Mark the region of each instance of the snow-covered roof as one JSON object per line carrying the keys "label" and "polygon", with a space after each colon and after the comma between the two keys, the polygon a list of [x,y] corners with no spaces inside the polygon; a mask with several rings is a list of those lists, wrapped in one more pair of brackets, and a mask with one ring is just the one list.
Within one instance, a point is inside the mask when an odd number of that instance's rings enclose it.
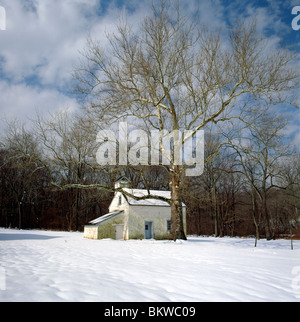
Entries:
{"label": "snow-covered roof", "polygon": [[98,225],[103,222],[108,220],[119,215],[125,211],[115,211],[113,212],[112,212],[97,218],[89,222],[88,225]]}
{"label": "snow-covered roof", "polygon": [[[124,194],[127,200],[130,205],[145,206],[168,206],[170,205],[166,202],[162,200],[156,199],[152,199],[136,200],[133,198]],[[127,192],[137,197],[141,197],[149,195],[148,194],[148,190],[142,189],[135,189],[123,188],[123,191]],[[171,199],[171,191],[150,190],[150,195],[155,196],[163,197],[167,199]],[[185,206],[184,202],[182,206]]]}

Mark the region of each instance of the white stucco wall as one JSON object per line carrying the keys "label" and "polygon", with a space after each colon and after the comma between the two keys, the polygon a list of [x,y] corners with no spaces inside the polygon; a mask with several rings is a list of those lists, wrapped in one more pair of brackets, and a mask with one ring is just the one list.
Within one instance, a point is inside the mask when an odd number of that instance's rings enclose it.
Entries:
{"label": "white stucco wall", "polygon": [[[109,207],[109,212],[120,210],[124,211],[123,219],[124,227],[124,239],[141,238],[141,239],[145,238],[145,221],[153,222],[153,228],[154,238],[168,238],[167,221],[171,219],[171,207],[167,206],[161,206],[129,205],[125,197],[119,192],[117,192],[114,197]],[[186,232],[186,208],[183,206],[184,227]],[[121,206],[119,203],[119,197],[121,197]]]}
{"label": "white stucco wall", "polygon": [[[128,222],[129,230],[129,238],[144,238],[145,221],[153,222],[153,228],[154,238],[167,238],[169,233],[167,229],[167,221],[171,219],[171,207],[163,206],[138,206],[129,206],[129,218]],[[184,229],[186,234],[186,207],[183,207],[183,213]]]}
{"label": "white stucco wall", "polygon": [[[128,221],[126,220],[125,222],[125,218],[124,214],[121,214],[117,216],[98,225],[85,225],[84,228],[84,238],[94,239],[111,238],[115,239],[116,237],[116,225],[124,225],[124,223]],[[128,235],[125,229],[124,229],[123,233],[123,237],[124,239],[128,239]]]}
{"label": "white stucco wall", "polygon": [[167,220],[170,220],[171,216],[171,207],[147,206],[138,206],[129,206],[129,219],[128,223],[129,229],[129,238],[144,238],[145,226],[145,221],[153,222],[153,228],[154,238],[167,238],[168,233],[167,228]]}
{"label": "white stucco wall", "polygon": [[[124,225],[124,230],[123,235],[125,240],[129,240],[128,223],[129,205],[124,196],[119,192],[117,192],[114,197],[109,207],[109,212],[113,212],[118,210],[122,210],[124,211],[122,224],[123,223]],[[119,197],[121,197],[121,205],[119,205]]]}
{"label": "white stucco wall", "polygon": [[[124,196],[119,192],[117,192],[114,197],[109,207],[109,212],[113,212],[119,210],[124,210],[124,211],[128,209],[128,204]],[[121,205],[119,205],[119,197],[121,197]]]}
{"label": "white stucco wall", "polygon": [[84,225],[84,238],[94,239],[98,239],[98,226],[90,226],[86,225],[85,227]]}

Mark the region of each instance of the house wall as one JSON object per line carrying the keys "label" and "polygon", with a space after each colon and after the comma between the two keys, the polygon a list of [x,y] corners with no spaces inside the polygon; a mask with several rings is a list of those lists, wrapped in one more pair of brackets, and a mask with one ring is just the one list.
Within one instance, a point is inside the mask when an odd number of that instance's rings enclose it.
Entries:
{"label": "house wall", "polygon": [[[139,206],[135,205],[133,206],[129,206],[129,218],[128,223],[129,239],[144,239],[145,235],[144,227],[145,221],[149,221],[153,222],[153,227],[154,239],[169,239],[169,233],[167,229],[167,221],[171,219],[171,207],[157,206]],[[186,234],[186,207],[183,207],[183,213],[184,229]]]}
{"label": "house wall", "polygon": [[89,225],[85,225],[87,226],[84,226],[84,238],[93,239],[98,239],[98,226]]}
{"label": "house wall", "polygon": [[[145,239],[145,221],[153,222],[154,239],[165,239],[169,238],[169,233],[167,230],[167,220],[171,220],[171,207],[165,206],[149,206],[129,205],[124,196],[119,192],[117,192],[109,208],[109,212],[120,210],[124,211],[124,215],[116,217],[118,221],[109,221],[100,225],[99,230],[98,238],[115,238],[115,228],[112,224],[124,224],[124,240],[133,239]],[[184,228],[186,233],[186,208],[183,207]],[[119,203],[119,197],[121,197],[121,206]]]}
{"label": "house wall", "polygon": [[114,225],[119,224],[123,224],[124,220],[124,217],[125,216],[121,215],[119,216],[101,224],[98,227],[98,239],[110,238],[115,239],[116,239],[116,229]]}
{"label": "house wall", "polygon": [[[124,211],[128,209],[128,204],[124,196],[119,192],[117,192],[114,197],[109,207],[109,212],[113,212],[119,210],[124,210]],[[121,205],[119,205],[119,197],[121,197]]]}
{"label": "house wall", "polygon": [[136,206],[129,206],[129,216],[128,225],[129,235],[129,239],[144,239],[145,237],[144,233],[145,225],[145,221],[153,222],[153,230],[155,239],[165,239],[169,237],[169,234],[167,230],[167,220],[170,220],[171,216],[171,207],[149,206],[140,206],[134,205]]}
{"label": "house wall", "polygon": [[[109,238],[116,239],[116,229],[114,225],[120,224],[124,224],[124,218],[125,218],[124,214],[120,214],[120,215],[97,225],[88,225],[84,226],[84,238],[95,239],[100,239]],[[125,240],[126,238],[126,233],[124,236]]]}
{"label": "house wall", "polygon": [[[129,240],[128,223],[129,205],[124,196],[119,192],[117,192],[114,197],[109,207],[109,212],[115,212],[113,211],[123,210],[124,212],[122,216],[123,217],[122,222],[118,223],[112,223],[115,224],[124,224],[124,230],[123,235],[125,240]],[[121,197],[121,205],[119,205],[119,197]]]}

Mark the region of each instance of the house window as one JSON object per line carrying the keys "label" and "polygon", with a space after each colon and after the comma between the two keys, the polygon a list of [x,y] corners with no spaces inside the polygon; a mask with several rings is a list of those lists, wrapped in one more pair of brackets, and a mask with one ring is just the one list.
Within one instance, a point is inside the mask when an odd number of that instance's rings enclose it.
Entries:
{"label": "house window", "polygon": [[167,231],[170,232],[171,228],[171,220],[167,220]]}
{"label": "house window", "polygon": [[120,195],[118,201],[118,205],[119,207],[122,203],[122,197]]}

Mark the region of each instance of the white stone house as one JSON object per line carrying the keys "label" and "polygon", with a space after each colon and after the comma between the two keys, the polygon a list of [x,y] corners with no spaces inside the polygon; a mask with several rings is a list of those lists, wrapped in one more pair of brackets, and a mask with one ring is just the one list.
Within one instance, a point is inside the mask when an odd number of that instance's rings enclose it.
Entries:
{"label": "white stone house", "polygon": [[[89,222],[84,228],[84,237],[94,239],[112,238],[117,240],[122,239],[126,240],[131,239],[168,239],[170,230],[171,208],[168,203],[160,200],[152,199],[147,199],[138,201],[120,192],[116,192],[112,201],[109,207],[109,213]],[[148,190],[123,188],[123,190],[137,197],[148,195]],[[166,198],[170,198],[172,192],[166,191],[150,190],[151,195],[161,196]],[[183,203],[183,211],[184,227],[186,232],[186,207]],[[124,181],[118,181],[115,186],[119,188]]]}

